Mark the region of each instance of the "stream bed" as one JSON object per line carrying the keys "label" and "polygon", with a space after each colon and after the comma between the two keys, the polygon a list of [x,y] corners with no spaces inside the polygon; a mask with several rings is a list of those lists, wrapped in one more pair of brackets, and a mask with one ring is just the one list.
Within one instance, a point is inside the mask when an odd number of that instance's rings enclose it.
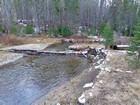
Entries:
{"label": "stream bed", "polygon": [[58,56],[52,55],[50,56],[40,56],[34,57],[36,56],[30,56],[22,58],[12,63],[2,66],[0,66],[0,105],[29,105],[40,98],[41,97],[46,94],[53,89],[67,82],[79,74],[83,72],[83,70],[84,70],[89,67],[90,63],[89,62],[86,58],[82,58],[74,56]]}

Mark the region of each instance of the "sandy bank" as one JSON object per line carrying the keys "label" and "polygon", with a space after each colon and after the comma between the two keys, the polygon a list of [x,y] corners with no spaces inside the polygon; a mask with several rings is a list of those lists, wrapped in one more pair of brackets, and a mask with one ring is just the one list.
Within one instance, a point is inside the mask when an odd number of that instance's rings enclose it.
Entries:
{"label": "sandy bank", "polygon": [[0,66],[13,62],[23,57],[23,55],[22,54],[18,54],[5,52],[0,52]]}
{"label": "sandy bank", "polygon": [[46,48],[47,47],[53,43],[46,43],[44,44],[28,44],[24,45],[14,46],[3,48],[0,49],[1,50],[0,55],[0,66],[5,65],[3,64],[7,64],[11,62],[15,62],[14,61],[19,59],[23,57],[25,55],[21,54],[7,52],[7,50],[14,49],[29,50],[42,50]]}
{"label": "sandy bank", "polygon": [[3,51],[7,50],[14,49],[29,50],[42,50],[49,46],[50,45],[54,43],[46,43],[44,44],[28,44],[16,46],[7,47],[5,48],[1,48],[0,50],[5,50]]}

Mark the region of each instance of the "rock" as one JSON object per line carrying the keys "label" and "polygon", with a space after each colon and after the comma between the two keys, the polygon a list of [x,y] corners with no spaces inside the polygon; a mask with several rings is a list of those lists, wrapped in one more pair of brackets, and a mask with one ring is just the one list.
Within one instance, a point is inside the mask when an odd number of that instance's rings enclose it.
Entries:
{"label": "rock", "polygon": [[59,103],[55,104],[58,105],[62,105]]}
{"label": "rock", "polygon": [[78,99],[79,103],[84,104],[85,104],[86,101],[85,96],[83,93]]}
{"label": "rock", "polygon": [[93,86],[93,83],[88,83],[84,85],[83,88],[88,88]]}
{"label": "rock", "polygon": [[92,97],[93,95],[90,91],[89,95]]}

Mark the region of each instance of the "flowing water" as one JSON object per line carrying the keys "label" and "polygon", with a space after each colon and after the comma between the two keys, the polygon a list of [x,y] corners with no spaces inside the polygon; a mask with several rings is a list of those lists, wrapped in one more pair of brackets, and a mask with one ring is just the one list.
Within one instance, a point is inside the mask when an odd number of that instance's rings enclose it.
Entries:
{"label": "flowing water", "polygon": [[46,50],[57,51],[64,51],[69,50],[68,47],[73,44],[69,43],[56,43],[54,44],[53,44],[46,48]]}
{"label": "flowing water", "polygon": [[53,55],[49,56],[40,56],[36,57],[28,56],[30,57],[25,57],[14,62],[0,67],[0,105],[29,105],[35,101],[48,92],[57,87],[68,81],[79,74],[85,69],[89,66],[89,62],[84,58],[77,57],[73,56],[56,56]]}

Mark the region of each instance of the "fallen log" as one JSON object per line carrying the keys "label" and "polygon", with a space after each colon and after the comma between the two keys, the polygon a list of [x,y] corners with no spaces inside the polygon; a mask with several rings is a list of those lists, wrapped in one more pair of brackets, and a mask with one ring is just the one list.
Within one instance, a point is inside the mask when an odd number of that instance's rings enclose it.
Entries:
{"label": "fallen log", "polygon": [[129,47],[129,45],[111,45],[110,48],[116,50],[127,50]]}
{"label": "fallen log", "polygon": [[21,53],[29,55],[72,55],[81,56],[85,57],[85,56],[87,53],[87,51],[48,51],[40,50],[42,51],[34,50],[26,50],[16,49],[7,50],[10,51],[8,52]]}
{"label": "fallen log", "polygon": [[66,55],[70,55],[71,56],[72,55],[82,57],[84,57],[88,59],[93,61],[93,60],[97,59],[101,59],[99,58],[104,59],[106,58],[106,55],[103,51],[102,53],[102,49],[99,49],[91,48],[86,51],[51,51],[39,50],[41,51],[37,50],[29,50],[17,49],[13,49],[7,50],[7,51],[15,53],[21,53],[27,55],[41,56],[48,55],[63,55],[61,56]]}
{"label": "fallen log", "polygon": [[95,40],[89,39],[62,39],[61,42],[64,43],[91,43],[100,42]]}
{"label": "fallen log", "polygon": [[88,45],[76,44],[77,45],[72,45],[68,47],[70,50],[79,51],[84,50],[89,48],[89,46]]}

